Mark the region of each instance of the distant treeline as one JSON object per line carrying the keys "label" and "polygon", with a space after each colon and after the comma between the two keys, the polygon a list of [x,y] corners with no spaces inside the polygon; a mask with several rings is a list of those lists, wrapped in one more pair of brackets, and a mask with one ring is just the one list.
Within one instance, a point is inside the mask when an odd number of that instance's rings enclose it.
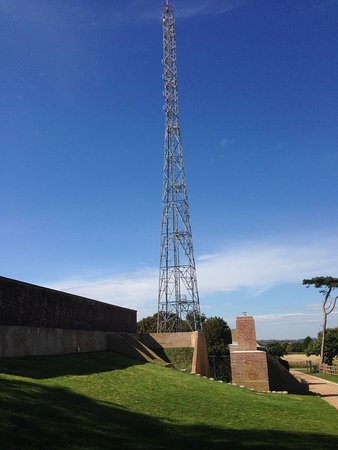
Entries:
{"label": "distant treeline", "polygon": [[265,347],[268,352],[275,356],[280,357],[287,354],[292,353],[306,353],[313,342],[315,340],[308,335],[305,339],[291,340],[260,340],[258,345]]}

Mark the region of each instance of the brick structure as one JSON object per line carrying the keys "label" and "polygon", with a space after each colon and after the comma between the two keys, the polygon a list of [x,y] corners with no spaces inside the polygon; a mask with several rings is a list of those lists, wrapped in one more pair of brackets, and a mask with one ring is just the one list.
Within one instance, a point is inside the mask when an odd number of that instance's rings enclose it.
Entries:
{"label": "brick structure", "polygon": [[79,330],[105,331],[136,333],[136,311],[62,292],[6,278],[0,276],[0,326],[16,326],[53,328]]}
{"label": "brick structure", "polygon": [[236,324],[237,340],[238,350],[257,350],[256,334],[255,329],[255,325],[254,320],[252,316],[241,316],[236,318]]}
{"label": "brick structure", "polygon": [[269,384],[269,379],[266,353],[257,349],[254,318],[251,316],[242,316],[236,318],[236,328],[237,342],[230,345],[230,358],[231,364],[232,382],[260,391],[267,391],[270,389]]}
{"label": "brick structure", "polygon": [[[281,365],[277,359],[257,347],[254,318],[251,316],[241,316],[236,319],[236,331],[233,335],[233,344],[230,345],[230,357],[232,378],[232,382],[259,391],[287,391],[291,393],[308,393],[308,388],[306,384],[301,383],[294,377]],[[237,342],[234,342],[235,338]]]}

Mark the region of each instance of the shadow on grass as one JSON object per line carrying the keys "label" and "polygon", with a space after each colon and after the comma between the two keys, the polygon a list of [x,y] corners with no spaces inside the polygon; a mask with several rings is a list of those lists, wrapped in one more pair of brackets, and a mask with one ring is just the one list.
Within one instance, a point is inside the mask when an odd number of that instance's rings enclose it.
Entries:
{"label": "shadow on grass", "polygon": [[297,449],[302,450],[313,448],[317,450],[337,448],[337,438],[318,434],[292,433],[273,431],[226,429],[226,422],[223,429],[199,425],[180,424],[145,415],[134,413],[111,403],[97,402],[66,389],[47,386],[27,381],[0,379],[1,392],[0,401],[0,436],[1,448],[8,450],[31,450],[42,449],[46,450],[91,449],[100,450],[117,449],[126,450],[130,449],[169,450],[177,450],[191,448],[198,450],[239,449]]}
{"label": "shadow on grass", "polygon": [[36,379],[44,379],[64,376],[69,375],[87,375],[91,374],[124,369],[130,366],[143,364],[142,361],[125,357],[111,352],[95,352],[88,353],[65,355],[28,357],[24,358],[0,358],[0,373],[25,377]]}

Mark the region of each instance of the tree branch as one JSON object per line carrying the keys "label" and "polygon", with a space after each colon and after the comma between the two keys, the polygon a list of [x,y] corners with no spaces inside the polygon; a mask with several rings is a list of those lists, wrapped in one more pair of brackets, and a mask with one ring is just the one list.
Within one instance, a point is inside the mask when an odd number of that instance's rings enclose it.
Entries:
{"label": "tree branch", "polygon": [[333,300],[332,298],[332,300],[329,307],[328,307],[326,311],[328,315],[329,314],[332,313],[335,308],[338,296]]}

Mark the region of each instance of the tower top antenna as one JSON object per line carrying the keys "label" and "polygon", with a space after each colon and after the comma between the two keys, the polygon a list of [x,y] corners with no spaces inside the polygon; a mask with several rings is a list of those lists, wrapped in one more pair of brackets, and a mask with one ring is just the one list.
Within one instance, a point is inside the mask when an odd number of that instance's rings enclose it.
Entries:
{"label": "tower top antenna", "polygon": [[165,12],[169,12],[170,7],[169,4],[169,0],[165,0]]}

